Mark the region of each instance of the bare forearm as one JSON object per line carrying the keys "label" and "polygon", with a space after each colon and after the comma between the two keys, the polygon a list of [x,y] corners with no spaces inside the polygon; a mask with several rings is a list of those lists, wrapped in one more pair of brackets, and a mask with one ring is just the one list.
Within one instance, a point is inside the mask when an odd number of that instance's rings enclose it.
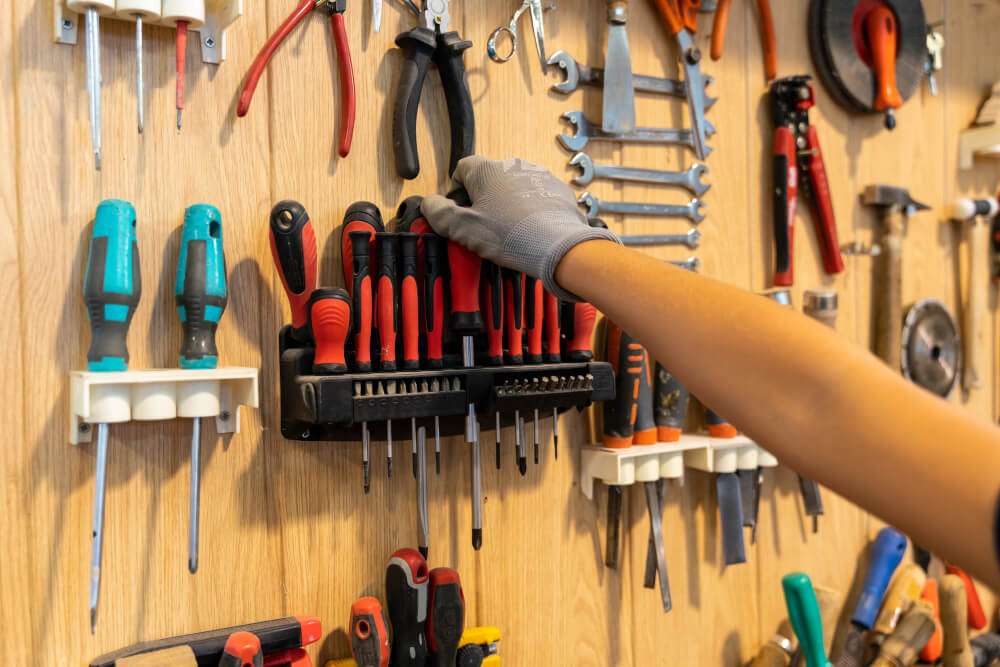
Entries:
{"label": "bare forearm", "polygon": [[924,546],[960,564],[995,587],[1000,587],[1000,578],[992,539],[999,488],[1000,430],[905,382],[872,355],[839,337],[820,324],[761,297],[667,265],[607,242],[595,241],[578,245],[563,258],[555,276],[560,285],[590,302],[646,345],[653,357],[675,372],[693,393],[790,466],[852,500],[906,532]]}

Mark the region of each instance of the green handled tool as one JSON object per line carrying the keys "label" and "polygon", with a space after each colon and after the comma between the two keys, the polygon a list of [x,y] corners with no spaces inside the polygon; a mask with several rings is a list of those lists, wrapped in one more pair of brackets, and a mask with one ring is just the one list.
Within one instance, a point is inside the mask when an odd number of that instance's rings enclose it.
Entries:
{"label": "green handled tool", "polygon": [[[141,280],[136,235],[136,216],[134,206],[122,200],[105,200],[97,207],[84,278],[84,297],[90,321],[91,343],[88,353],[88,370],[100,372],[126,371],[128,367],[127,332],[141,295]],[[100,587],[104,507],[108,441],[108,423],[98,423],[97,428],[97,463],[93,512],[89,610],[92,634],[96,626],[97,610]]]}
{"label": "green handled tool", "polygon": [[[175,301],[184,332],[178,365],[184,369],[215,369],[219,363],[215,337],[217,327],[227,304],[227,287],[221,216],[218,208],[205,204],[196,204],[186,210],[175,282]],[[200,487],[200,445],[201,417],[195,416],[193,420],[191,448],[191,471],[189,516],[189,572],[196,573],[198,565],[198,550]]]}
{"label": "green handled tool", "polygon": [[803,573],[789,573],[782,578],[782,585],[790,621],[799,641],[800,649],[805,658],[807,667],[830,667],[831,663],[825,652],[821,614],[814,590],[809,576]]}

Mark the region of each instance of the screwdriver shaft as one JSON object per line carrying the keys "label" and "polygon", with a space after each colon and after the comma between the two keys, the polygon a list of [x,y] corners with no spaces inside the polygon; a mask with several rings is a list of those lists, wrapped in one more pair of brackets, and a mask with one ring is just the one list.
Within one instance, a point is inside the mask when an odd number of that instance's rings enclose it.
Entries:
{"label": "screwdriver shaft", "polygon": [[553,441],[554,459],[558,459],[559,430],[558,415],[558,409],[554,407],[552,408],[553,422]]}
{"label": "screwdriver shaft", "polygon": [[387,443],[387,477],[392,478],[393,441],[392,438],[392,421],[387,419],[386,421]]}
{"label": "screwdriver shaft", "polygon": [[85,11],[86,39],[85,55],[86,59],[86,73],[91,131],[92,149],[94,154],[96,170],[100,171],[102,159],[101,134],[102,115],[101,108],[101,80],[99,15],[95,8],[90,7]]}
{"label": "screwdriver shaft", "polygon": [[539,460],[539,450],[540,446],[539,429],[539,413],[538,408],[534,409],[533,432],[533,454],[534,464],[538,466]]}
{"label": "screwdriver shaft", "polygon": [[136,64],[136,91],[137,111],[138,133],[142,134],[144,130],[144,76],[143,53],[143,19],[141,14],[135,14],[135,32],[136,40],[135,44],[136,50],[135,56]]}
{"label": "screwdriver shaft", "polygon": [[193,421],[191,447],[191,470],[189,516],[189,571],[193,574],[197,571],[199,550],[199,520],[200,498],[200,478],[201,422],[200,417],[194,417]]}
{"label": "screwdriver shaft", "polygon": [[[471,473],[472,509],[472,545],[475,550],[480,550],[482,543],[482,524],[480,447],[479,428],[475,404],[470,401],[467,407],[466,434],[467,441],[472,445],[472,469]],[[463,366],[467,368],[474,368],[474,338],[468,335],[463,337]]]}
{"label": "screwdriver shaft", "polygon": [[434,415],[435,442],[435,474],[439,476],[441,471],[441,450],[440,427],[440,420],[438,415]]}
{"label": "screwdriver shaft", "polygon": [[515,410],[515,438],[516,462],[521,475],[525,475],[526,471],[526,457],[523,432],[523,420],[521,419],[519,410]]}
{"label": "screwdriver shaft", "polygon": [[499,410],[495,416],[495,465],[497,470],[501,470],[501,416]]}
{"label": "screwdriver shaft", "polygon": [[92,526],[92,547],[90,593],[89,603],[91,632],[94,633],[96,626],[98,603],[100,588],[103,534],[108,441],[108,424],[100,423],[97,430],[97,454]]}
{"label": "screwdriver shaft", "polygon": [[411,447],[412,469],[413,478],[417,480],[418,472],[417,434],[416,418],[411,418]]}
{"label": "screwdriver shaft", "polygon": [[362,445],[363,479],[364,493],[367,494],[370,492],[370,440],[367,422],[362,422]]}
{"label": "screwdriver shaft", "polygon": [[429,519],[427,502],[426,473],[426,431],[424,427],[420,427],[417,432],[417,492],[418,514],[418,546],[421,553],[426,559],[429,551]]}

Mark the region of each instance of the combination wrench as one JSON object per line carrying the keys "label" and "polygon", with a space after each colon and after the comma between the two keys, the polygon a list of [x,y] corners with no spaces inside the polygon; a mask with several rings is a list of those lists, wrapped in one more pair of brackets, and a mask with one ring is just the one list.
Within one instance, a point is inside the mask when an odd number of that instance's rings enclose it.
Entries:
{"label": "combination wrench", "polygon": [[[561,144],[568,150],[575,152],[582,151],[590,140],[647,144],[672,144],[685,146],[695,151],[695,137],[690,129],[638,128],[628,133],[606,133],[597,125],[591,124],[580,110],[563,113],[562,118],[568,121],[575,129],[574,134],[560,134],[558,138]],[[706,121],[706,135],[711,136],[715,131],[715,127]],[[705,146],[706,155],[711,152],[711,147]]]}
{"label": "combination wrench", "polygon": [[622,202],[604,202],[588,192],[584,192],[578,199],[578,203],[587,209],[588,218],[599,218],[603,213],[616,214],[668,217],[685,217],[696,224],[702,221],[705,217],[702,211],[704,204],[698,198],[693,198],[686,204],[681,205],[673,204],[657,204]]}
{"label": "combination wrench", "polygon": [[626,246],[635,247],[669,245],[684,245],[691,249],[695,249],[700,245],[701,233],[698,229],[691,229],[687,233],[681,234],[656,234],[622,235],[618,237],[622,244]]}
{"label": "combination wrench", "polygon": [[704,164],[698,163],[694,164],[687,170],[683,172],[634,168],[595,163],[586,153],[580,152],[572,157],[569,164],[581,168],[581,174],[573,179],[573,183],[580,186],[588,186],[595,178],[614,180],[680,186],[685,188],[697,196],[702,196],[711,186],[702,182],[701,178],[708,170]]}

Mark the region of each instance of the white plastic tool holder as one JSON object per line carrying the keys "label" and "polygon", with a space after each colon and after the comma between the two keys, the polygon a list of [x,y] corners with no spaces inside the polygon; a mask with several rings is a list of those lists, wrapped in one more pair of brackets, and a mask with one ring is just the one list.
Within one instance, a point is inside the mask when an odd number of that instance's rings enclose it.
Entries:
{"label": "white plastic tool holder", "polygon": [[239,406],[258,407],[258,369],[241,367],[199,370],[167,369],[115,372],[73,371],[71,375],[70,443],[74,445],[91,440],[92,424],[168,420],[178,418],[215,417],[217,433],[234,433],[240,431]]}
{"label": "white plastic tool holder", "polygon": [[101,16],[126,21],[134,21],[136,13],[141,13],[145,22],[151,25],[176,26],[177,21],[188,21],[190,29],[200,32],[201,55],[204,63],[219,64],[226,59],[226,30],[244,13],[244,0],[116,0],[51,0],[53,4],[53,35],[56,42],[66,44],[77,44],[80,18],[87,8],[92,6],[98,10]]}
{"label": "white plastic tool holder", "polygon": [[683,479],[685,467],[693,468],[712,473],[734,472],[739,469],[776,466],[777,462],[774,457],[760,449],[753,441],[742,435],[725,439],[702,435],[684,434],[679,441],[614,449],[591,445],[581,448],[581,490],[588,499],[592,499],[595,479],[609,485],[624,486],[661,479]]}

